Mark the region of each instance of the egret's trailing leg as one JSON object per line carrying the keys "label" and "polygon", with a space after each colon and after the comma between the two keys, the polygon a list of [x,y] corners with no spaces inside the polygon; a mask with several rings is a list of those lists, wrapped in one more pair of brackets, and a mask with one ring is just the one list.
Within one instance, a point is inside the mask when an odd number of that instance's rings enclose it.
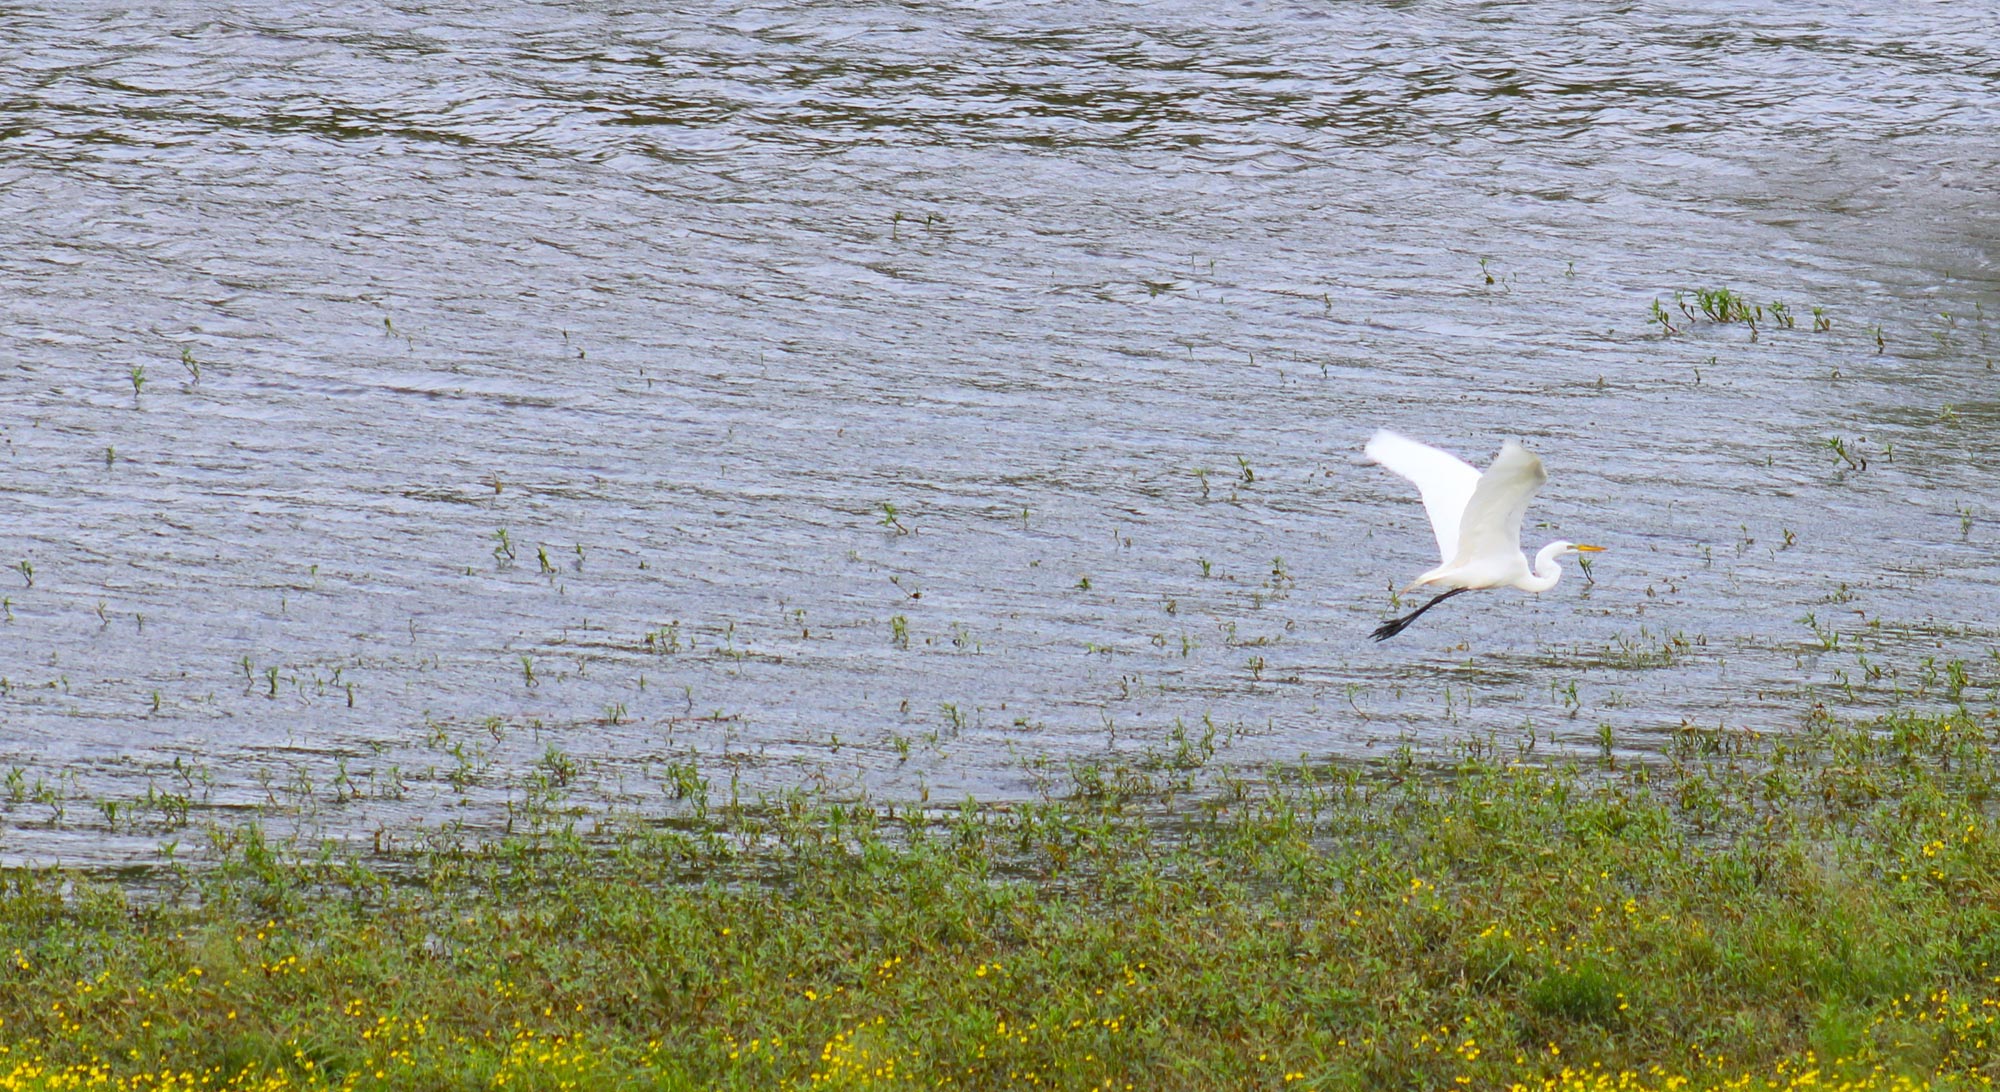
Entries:
{"label": "egret's trailing leg", "polygon": [[1373,631],[1372,638],[1376,641],[1383,641],[1396,635],[1413,623],[1423,613],[1444,600],[1464,592],[1475,589],[1462,587],[1444,592],[1434,597],[1416,610],[1405,616],[1391,620]]}

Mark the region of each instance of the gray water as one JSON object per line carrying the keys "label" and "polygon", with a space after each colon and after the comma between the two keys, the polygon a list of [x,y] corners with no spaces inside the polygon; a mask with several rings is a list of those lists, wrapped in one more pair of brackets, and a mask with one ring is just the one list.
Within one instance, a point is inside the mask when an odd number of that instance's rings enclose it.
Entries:
{"label": "gray water", "polygon": [[[649,807],[687,764],[746,793],[804,785],[934,802],[1060,789],[1067,766],[1166,751],[1212,732],[1217,762],[1329,761],[1488,731],[1645,753],[1682,723],[1783,732],[1836,684],[1857,704],[1921,699],[1939,662],[1966,660],[1975,693],[2000,674],[2000,395],[1992,316],[2000,310],[2000,21],[1980,5],[1797,3],[1767,14],[1707,3],[875,4],[705,4],[667,15],[602,4],[254,5],[233,14],[91,5],[0,12],[0,554],[0,858],[92,862],[141,855],[169,836],[146,793],[217,813],[285,804],[335,835],[415,822],[497,826],[537,771],[579,802]],[[1523,533],[1609,547],[1541,598],[1503,590],[1453,600],[1386,645],[1367,640],[1398,587],[1437,560],[1412,490],[1358,454],[1382,425],[1484,461],[1509,436],[1540,452],[1552,474]],[[1795,315],[1750,326],[1685,315],[1674,294],[1722,286]]]}

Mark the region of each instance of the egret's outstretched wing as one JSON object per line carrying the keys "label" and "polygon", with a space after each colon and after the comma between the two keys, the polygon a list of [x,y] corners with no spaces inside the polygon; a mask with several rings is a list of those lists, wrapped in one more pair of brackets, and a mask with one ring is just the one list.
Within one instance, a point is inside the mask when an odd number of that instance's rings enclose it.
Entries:
{"label": "egret's outstretched wing", "polygon": [[1482,476],[1477,469],[1453,455],[1386,430],[1378,430],[1363,450],[1369,458],[1416,485],[1432,525],[1443,563],[1449,563],[1459,549],[1461,518]]}
{"label": "egret's outstretched wing", "polygon": [[1511,559],[1520,556],[1520,529],[1529,500],[1548,479],[1540,458],[1513,441],[1508,441],[1476,483],[1462,517],[1454,556],[1447,562],[1455,568],[1481,561]]}

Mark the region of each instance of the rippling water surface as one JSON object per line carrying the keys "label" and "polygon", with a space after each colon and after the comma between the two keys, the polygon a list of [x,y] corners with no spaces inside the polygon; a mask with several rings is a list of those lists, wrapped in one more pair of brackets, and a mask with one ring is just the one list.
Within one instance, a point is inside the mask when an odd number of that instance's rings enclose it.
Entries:
{"label": "rippling water surface", "polygon": [[[401,821],[496,823],[534,772],[589,800],[654,801],[684,763],[746,792],[815,783],[932,800],[1037,793],[1070,764],[1211,739],[1224,762],[1344,758],[1485,729],[1648,750],[1682,722],[1783,731],[1809,688],[1851,684],[1869,701],[1929,687],[1922,661],[1966,660],[1974,695],[2000,675],[2000,346],[2000,20],[1977,5],[1823,3],[1744,18],[1740,6],[1677,3],[711,4],[668,15],[603,4],[252,6],[228,16],[90,5],[0,13],[0,762],[0,858],[108,860],[153,846],[165,798],[221,810],[292,800],[336,833]],[[1434,562],[1421,510],[1404,483],[1358,459],[1373,428],[1388,425],[1482,461],[1510,435],[1540,451],[1552,472],[1524,536],[1602,542],[1593,582],[1456,599],[1387,645],[1367,641],[1397,586]],[[1767,309],[1757,329],[1682,312],[1674,294],[1725,286]]]}

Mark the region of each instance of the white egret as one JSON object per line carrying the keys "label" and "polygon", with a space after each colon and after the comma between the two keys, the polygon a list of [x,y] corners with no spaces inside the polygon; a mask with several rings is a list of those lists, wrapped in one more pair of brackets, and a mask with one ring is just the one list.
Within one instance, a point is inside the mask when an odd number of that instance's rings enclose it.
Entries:
{"label": "white egret", "polygon": [[1531,567],[1520,547],[1520,531],[1528,501],[1548,479],[1540,458],[1517,443],[1507,441],[1484,473],[1451,454],[1382,429],[1364,447],[1367,457],[1416,485],[1432,525],[1443,563],[1421,575],[1402,591],[1406,594],[1426,586],[1448,589],[1409,614],[1385,623],[1371,634],[1377,642],[1395,636],[1438,602],[1466,591],[1509,586],[1536,594],[1553,589],[1562,574],[1557,559],[1570,554],[1601,551],[1601,547],[1554,540],[1540,549]]}

